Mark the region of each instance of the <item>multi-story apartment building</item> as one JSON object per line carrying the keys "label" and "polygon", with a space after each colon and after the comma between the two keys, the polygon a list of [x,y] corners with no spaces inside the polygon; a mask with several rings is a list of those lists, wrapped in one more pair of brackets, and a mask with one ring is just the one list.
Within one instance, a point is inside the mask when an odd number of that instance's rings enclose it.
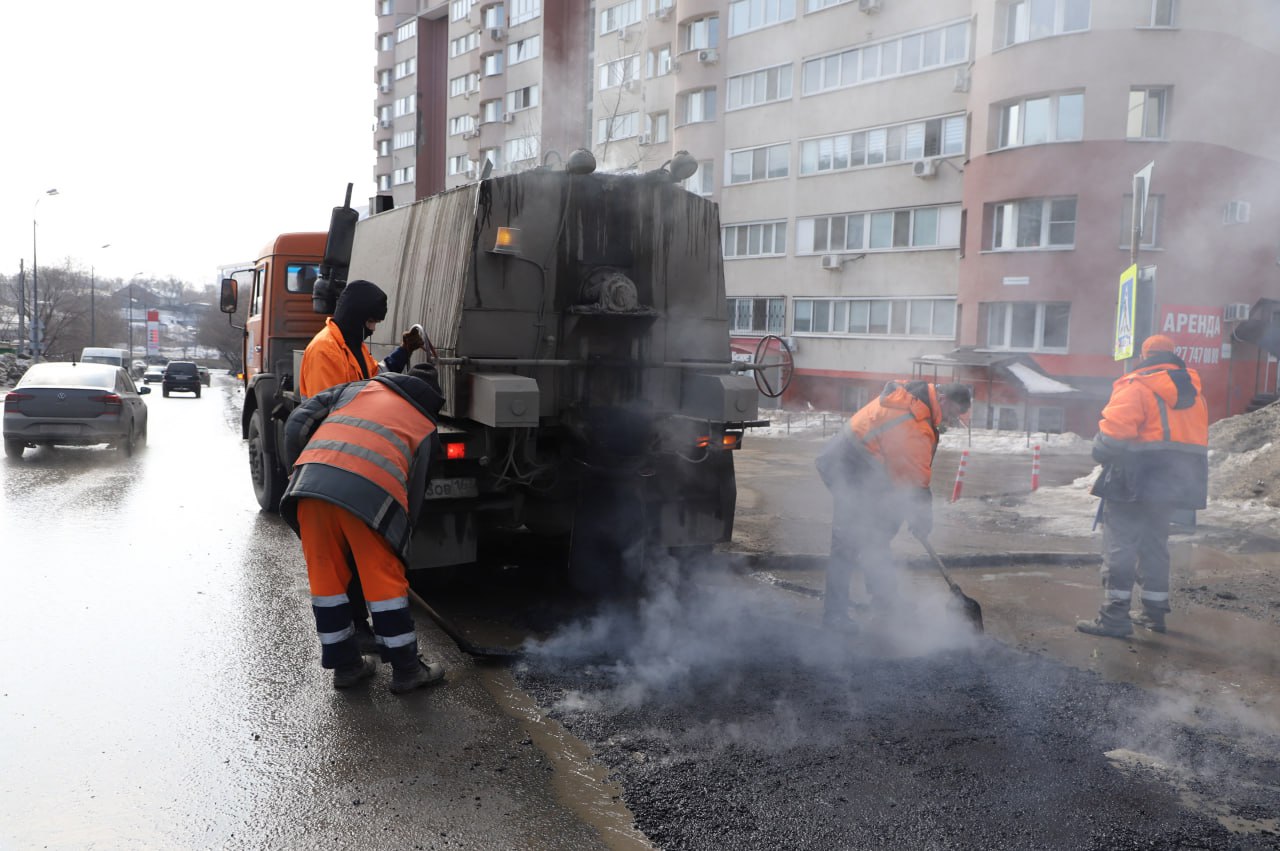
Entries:
{"label": "multi-story apartment building", "polygon": [[[1128,263],[1132,174],[1154,160],[1139,266],[1145,267],[1136,332],[1172,329],[1204,376],[1215,418],[1243,409],[1254,394],[1276,391],[1275,359],[1253,345],[1230,340],[1236,324],[1272,323],[1280,277],[1275,116],[1265,109],[1280,89],[1277,13],[1263,0],[1194,4],[1179,0],[570,0],[506,0],[502,2],[381,0],[379,82],[387,75],[391,90],[378,96],[392,126],[377,129],[378,178],[399,204],[475,178],[486,165],[499,173],[536,166],[551,155],[589,146],[602,169],[649,171],[685,149],[701,162],[686,188],[719,201],[734,348],[745,355],[767,333],[786,337],[795,351],[797,374],[785,402],[841,410],[857,408],[893,377],[955,377],[975,385],[976,423],[1092,434],[1109,382],[1123,371],[1113,355],[1118,277]],[[400,32],[416,20],[418,67],[435,69],[402,91]],[[417,97],[413,162],[398,157],[402,98]]]}

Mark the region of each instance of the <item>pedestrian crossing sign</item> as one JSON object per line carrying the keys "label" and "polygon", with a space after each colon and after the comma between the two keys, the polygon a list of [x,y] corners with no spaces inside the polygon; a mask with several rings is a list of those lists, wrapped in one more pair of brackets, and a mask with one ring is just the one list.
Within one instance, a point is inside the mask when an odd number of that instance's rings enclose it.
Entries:
{"label": "pedestrian crossing sign", "polygon": [[1134,345],[1137,279],[1138,267],[1134,263],[1124,271],[1120,277],[1116,318],[1114,360],[1121,361],[1133,357]]}

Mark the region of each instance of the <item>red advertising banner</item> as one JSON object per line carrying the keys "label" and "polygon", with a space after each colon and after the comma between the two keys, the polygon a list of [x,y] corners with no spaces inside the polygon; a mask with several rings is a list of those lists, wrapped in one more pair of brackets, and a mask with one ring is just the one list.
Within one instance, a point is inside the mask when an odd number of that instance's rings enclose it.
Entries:
{"label": "red advertising banner", "polygon": [[1228,358],[1223,355],[1223,327],[1221,306],[1163,305],[1160,310],[1159,333],[1171,338],[1177,347],[1177,355],[1200,374],[1203,389],[1209,408],[1211,420],[1228,416],[1227,406]]}
{"label": "red advertising banner", "polygon": [[159,354],[159,338],[160,334],[159,313],[157,309],[148,309],[146,314],[147,318],[146,327],[146,352],[148,356],[154,356]]}

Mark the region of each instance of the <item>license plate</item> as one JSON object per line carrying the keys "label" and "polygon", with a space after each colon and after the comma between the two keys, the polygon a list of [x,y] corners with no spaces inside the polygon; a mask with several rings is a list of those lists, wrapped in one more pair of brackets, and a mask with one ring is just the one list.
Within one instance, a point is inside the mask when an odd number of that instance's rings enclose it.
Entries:
{"label": "license plate", "polygon": [[460,478],[438,479],[429,481],[426,488],[425,499],[443,499],[476,498],[479,494],[477,480],[473,478]]}
{"label": "license plate", "polygon": [[73,424],[44,424],[41,428],[41,433],[45,435],[56,436],[70,436],[79,435],[82,430],[81,426]]}

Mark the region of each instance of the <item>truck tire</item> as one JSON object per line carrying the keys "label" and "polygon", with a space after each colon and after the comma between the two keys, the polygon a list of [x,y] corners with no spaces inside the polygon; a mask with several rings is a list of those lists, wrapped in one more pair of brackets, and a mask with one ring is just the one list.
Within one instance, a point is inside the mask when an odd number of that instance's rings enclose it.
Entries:
{"label": "truck tire", "polygon": [[270,439],[265,425],[262,410],[254,410],[250,420],[247,437],[251,478],[256,498],[262,510],[274,513],[278,512],[282,495],[287,484],[288,477],[278,463],[273,455],[266,451],[266,441]]}

